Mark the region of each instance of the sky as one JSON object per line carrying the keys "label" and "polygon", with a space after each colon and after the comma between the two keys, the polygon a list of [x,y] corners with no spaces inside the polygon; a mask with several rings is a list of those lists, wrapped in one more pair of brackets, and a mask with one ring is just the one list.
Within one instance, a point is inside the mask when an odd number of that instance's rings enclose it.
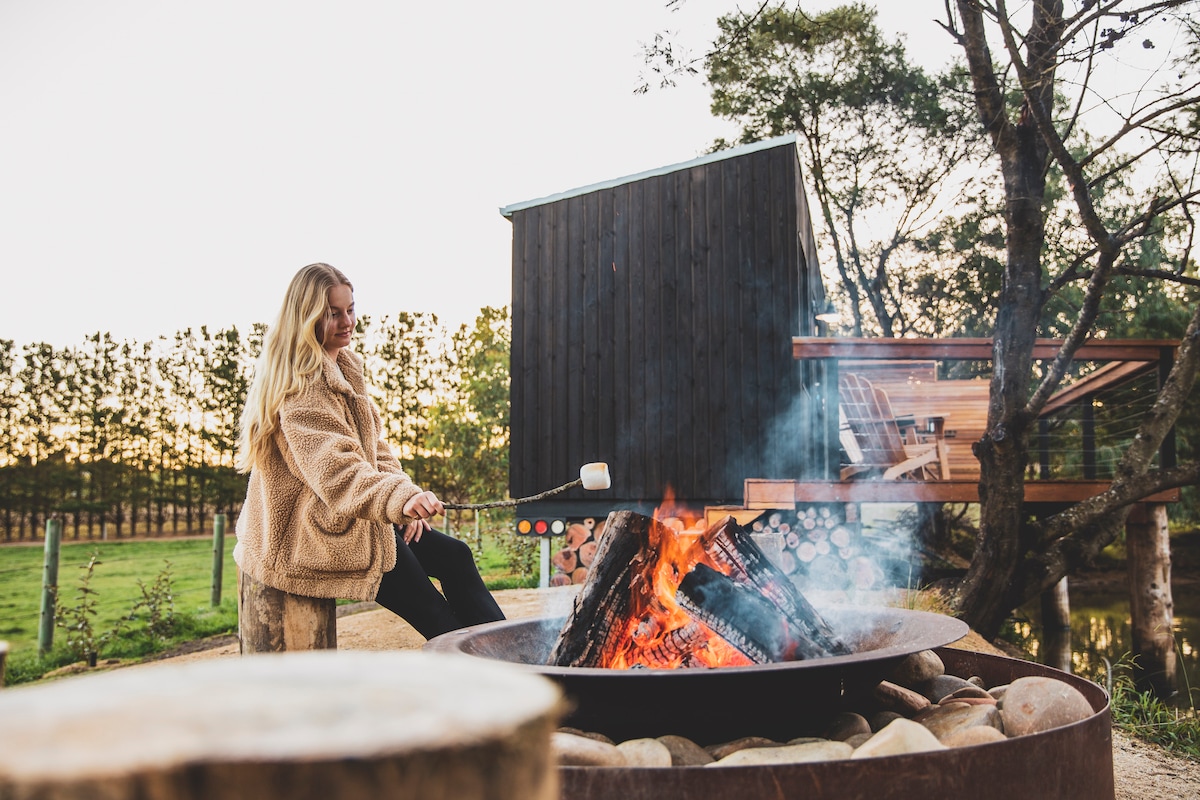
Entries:
{"label": "sky", "polygon": [[[120,340],[149,341],[187,327],[216,329],[272,321],[291,276],[305,264],[324,260],[342,269],[354,284],[358,312],[375,317],[426,310],[451,327],[472,320],[482,306],[510,303],[511,228],[500,207],[694,158],[737,129],[709,115],[709,92],[700,79],[683,79],[676,87],[634,94],[644,68],[641,45],[668,30],[676,44],[699,55],[715,34],[717,15],[736,9],[735,0],[686,0],[673,12],[664,0],[518,0],[445,4],[374,0],[0,0],[0,252],[5,300],[0,339],[70,346],[101,330]],[[913,54],[931,61],[950,49],[946,35],[932,23],[943,4],[924,0],[879,12],[883,29],[906,34]]]}

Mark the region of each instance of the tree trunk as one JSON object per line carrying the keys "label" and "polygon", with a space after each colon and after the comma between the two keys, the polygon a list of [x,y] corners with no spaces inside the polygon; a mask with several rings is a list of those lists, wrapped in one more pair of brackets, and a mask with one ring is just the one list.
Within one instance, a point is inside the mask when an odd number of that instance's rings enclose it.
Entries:
{"label": "tree trunk", "polygon": [[265,585],[238,570],[240,651],[243,655],[324,649],[336,649],[336,601],[331,598],[312,598],[290,594]]}
{"label": "tree trunk", "polygon": [[408,798],[431,800],[550,800],[558,796],[550,738],[560,714],[561,692],[547,679],[488,661],[415,652],[359,652],[300,653],[137,667],[0,692],[0,797],[75,800],[123,797],[144,800],[298,800]]}
{"label": "tree trunk", "polygon": [[1166,504],[1148,503],[1135,506],[1128,517],[1126,526],[1127,562],[1130,596],[1132,644],[1135,682],[1140,690],[1151,689],[1159,698],[1167,698],[1176,692],[1176,657],[1172,627],[1173,607],[1171,584],[1171,563]]}
{"label": "tree trunk", "polygon": [[1068,579],[1065,577],[1041,595],[1041,621],[1042,625],[1044,654],[1043,662],[1065,672],[1072,672],[1072,660],[1070,610],[1068,584]]}

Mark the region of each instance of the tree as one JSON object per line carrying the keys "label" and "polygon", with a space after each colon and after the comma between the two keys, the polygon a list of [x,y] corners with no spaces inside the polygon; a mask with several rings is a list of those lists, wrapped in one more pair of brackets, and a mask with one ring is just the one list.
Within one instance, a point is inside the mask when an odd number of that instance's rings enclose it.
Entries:
{"label": "tree", "polygon": [[[1153,460],[1168,431],[1179,420],[1200,363],[1200,298],[1192,253],[1198,175],[1200,28],[1194,21],[1197,0],[1156,0],[1144,3],[1088,0],[1032,0],[1012,14],[1004,0],[947,2],[943,27],[964,54],[978,134],[989,148],[1001,191],[971,193],[956,218],[913,245],[928,251],[976,238],[992,243],[992,250],[977,248],[955,277],[956,307],[944,303],[947,276],[929,270],[901,290],[944,304],[935,311],[944,320],[964,308],[990,308],[995,316],[974,314],[972,334],[994,337],[987,433],[974,447],[981,465],[981,524],[977,547],[958,599],[960,615],[985,635],[995,635],[1008,614],[1086,563],[1119,534],[1131,505],[1162,490],[1200,483],[1198,463],[1160,466]],[[1178,303],[1189,311],[1174,365],[1144,416],[1107,492],[1044,519],[1031,520],[1022,498],[1030,444],[1040,412],[1066,376],[1080,343],[1117,326],[1109,315],[1161,303]],[[793,96],[792,82],[799,80],[826,103],[861,106],[862,86],[885,87],[887,83],[821,81],[812,53],[844,54],[896,67],[895,76],[905,75],[901,54],[864,47],[863,8],[854,6],[815,16],[764,6],[722,21],[722,35],[708,56],[716,110],[747,114],[751,132],[788,122],[818,131],[821,108],[797,115],[806,98]],[[1116,95],[1113,77],[1130,51],[1159,54],[1158,66],[1135,91]],[[1034,364],[1034,340],[1049,333],[1065,340],[1052,363]],[[861,161],[849,156],[828,160],[817,183],[819,196],[832,169],[857,169]],[[677,72],[687,70],[660,40],[649,52]],[[859,74],[851,62],[827,62],[825,72],[838,76]],[[824,36],[847,36],[846,45],[826,42]],[[915,106],[896,102],[897,119]],[[861,73],[872,79],[889,73],[869,68]],[[884,333],[888,314],[876,312]]]}
{"label": "tree", "polygon": [[509,359],[511,340],[511,324],[507,308],[483,308],[472,326],[463,325],[452,336],[450,354],[452,360],[450,385],[454,390],[443,393],[441,400],[431,409],[430,447],[445,456],[429,481],[446,499],[464,503],[499,496],[508,476],[509,414]]}
{"label": "tree", "polygon": [[800,136],[810,182],[824,224],[827,250],[831,250],[855,336],[868,329],[889,337],[908,334],[921,325],[924,308],[912,302],[912,288],[922,277],[913,251],[920,237],[937,219],[949,196],[973,191],[981,175],[977,163],[984,152],[961,68],[934,77],[908,62],[902,42],[886,40],[876,24],[876,10],[856,3],[809,16],[802,9],[777,6],[723,16],[718,23],[721,32],[706,62],[714,113],[740,122],[745,142],[795,132]]}
{"label": "tree", "polygon": [[[1189,394],[1200,359],[1200,304],[1196,304],[1170,373],[1118,467],[1116,477],[1107,492],[1038,522],[1028,520],[1022,498],[1030,437],[1040,411],[1064,377],[1074,352],[1095,330],[1104,298],[1115,290],[1113,278],[1118,272],[1189,283],[1191,221],[1197,196],[1196,49],[1198,29],[1187,17],[1197,4],[1189,0],[1142,3],[1082,1],[1069,11],[1057,0],[1032,0],[1017,18],[1002,0],[992,5],[973,0],[958,0],[944,26],[962,49],[969,68],[979,117],[998,161],[1003,177],[1006,242],[1002,284],[996,302],[992,377],[986,434],[974,447],[981,464],[981,523],[977,550],[960,591],[959,615],[985,635],[995,635],[1011,609],[1034,597],[1083,564],[1116,538],[1131,504],[1158,491],[1200,481],[1200,464],[1194,462],[1169,468],[1157,468],[1152,460]],[[1147,28],[1152,22],[1184,37],[1191,47],[1185,59],[1169,52],[1158,80],[1130,99],[1105,97],[1091,84],[1101,66],[1131,46],[1154,47]],[[1053,165],[1065,176],[1080,233],[1073,255],[1048,276],[1045,260],[1047,175]],[[1081,286],[1080,310],[1058,356],[1035,383],[1032,354],[1044,308],[1065,286]],[[1132,173],[1153,186],[1137,210],[1108,221],[1101,212],[1105,194],[1117,179],[1135,185]],[[1085,108],[1094,107],[1098,97],[1121,116],[1111,135],[1085,147],[1075,147]],[[1149,270],[1137,260],[1139,245],[1154,233],[1173,226],[1188,233],[1160,267]],[[1056,91],[1070,98],[1066,114],[1057,114]],[[992,57],[991,41],[1001,42],[1003,61]],[[1011,90],[1021,98],[1016,112],[1006,98]]]}
{"label": "tree", "polygon": [[445,362],[438,350],[439,340],[444,336],[435,314],[400,312],[393,320],[385,316],[377,328],[368,317],[359,318],[359,329],[369,386],[383,417],[385,438],[391,443],[408,472],[420,483],[424,480],[425,462],[429,454],[427,440],[430,422],[427,409],[434,404],[445,385]]}

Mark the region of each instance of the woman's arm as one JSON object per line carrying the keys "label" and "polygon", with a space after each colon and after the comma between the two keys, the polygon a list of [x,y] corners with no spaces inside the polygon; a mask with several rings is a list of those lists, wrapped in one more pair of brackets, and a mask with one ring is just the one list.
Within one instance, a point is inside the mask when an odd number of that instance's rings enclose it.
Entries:
{"label": "woman's arm", "polygon": [[[348,423],[342,399],[318,382],[300,394],[286,399],[280,411],[280,428],[292,463],[299,476],[334,513],[344,516],[404,524],[412,519],[405,513],[405,504],[421,491],[403,471],[381,470],[367,459],[357,431]],[[381,458],[396,458],[388,451],[378,453]]]}

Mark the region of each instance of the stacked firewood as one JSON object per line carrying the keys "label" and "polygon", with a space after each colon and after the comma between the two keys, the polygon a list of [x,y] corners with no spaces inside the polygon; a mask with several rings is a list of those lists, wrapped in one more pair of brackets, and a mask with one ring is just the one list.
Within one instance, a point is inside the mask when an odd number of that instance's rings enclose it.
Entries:
{"label": "stacked firewood", "polygon": [[815,504],[800,507],[793,511],[769,511],[748,526],[752,533],[759,536],[775,535],[781,538],[781,546],[776,557],[780,567],[801,589],[822,590],[868,590],[880,587],[884,574],[864,541],[853,504]]}
{"label": "stacked firewood", "polygon": [[588,518],[581,521],[570,523],[561,542],[562,546],[551,557],[552,570],[549,580],[551,586],[563,586],[584,583],[588,570],[594,560],[600,538],[604,532],[605,521]]}

